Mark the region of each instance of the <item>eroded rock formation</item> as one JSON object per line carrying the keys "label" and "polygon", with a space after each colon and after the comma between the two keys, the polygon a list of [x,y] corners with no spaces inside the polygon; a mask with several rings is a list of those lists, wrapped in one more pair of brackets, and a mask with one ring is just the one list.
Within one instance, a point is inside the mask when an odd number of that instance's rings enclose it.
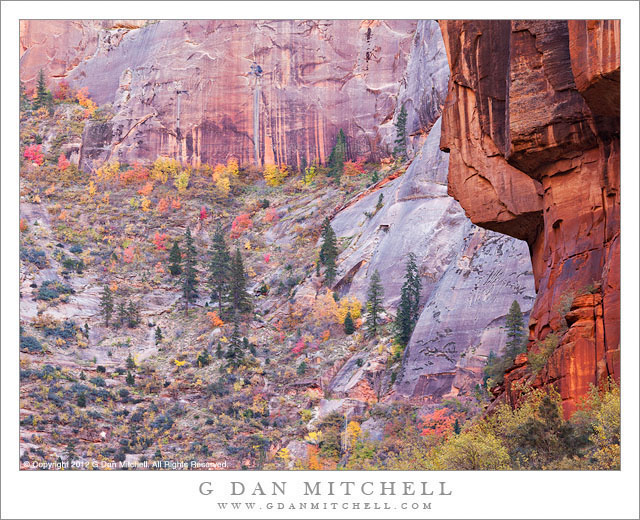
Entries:
{"label": "eroded rock formation", "polygon": [[[609,376],[619,378],[620,364],[619,282],[620,234],[619,104],[620,28],[619,21],[444,21],[440,22],[451,70],[448,95],[443,114],[441,149],[450,152],[449,191],[460,203],[474,223],[528,241],[538,294],[530,319],[530,353],[539,353],[544,339],[553,331],[561,340],[537,378],[520,367],[518,380],[533,379],[537,387],[554,382],[562,395],[565,413],[569,416],[590,386]],[[499,399],[515,402],[518,397],[511,374]]]}
{"label": "eroded rock formation", "polygon": [[22,25],[21,78],[32,84],[41,66],[50,77],[64,78],[74,87],[88,86],[90,95],[100,104],[112,103],[116,116],[110,122],[111,141],[110,152],[104,152],[99,142],[94,147],[89,124],[80,162],[85,169],[102,160],[153,160],[159,155],[173,156],[191,164],[223,162],[232,155],[245,164],[255,161],[253,120],[256,78],[248,73],[254,61],[264,70],[257,95],[259,162],[295,164],[326,161],[341,127],[349,138],[349,157],[380,157],[388,154],[386,142],[391,130],[398,84],[405,71],[416,21],[296,20],[265,21],[245,20],[167,20],[140,26],[131,23],[85,21],[52,23],[48,21],[31,21]]}

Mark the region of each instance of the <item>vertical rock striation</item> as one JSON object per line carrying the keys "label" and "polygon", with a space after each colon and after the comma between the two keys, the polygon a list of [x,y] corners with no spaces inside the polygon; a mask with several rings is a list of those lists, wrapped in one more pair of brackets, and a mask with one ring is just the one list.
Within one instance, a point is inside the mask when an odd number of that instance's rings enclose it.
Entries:
{"label": "vertical rock striation", "polygon": [[[83,148],[82,166],[87,170],[96,162],[110,158],[132,163],[133,159],[151,161],[159,155],[173,156],[191,164],[224,162],[233,155],[245,164],[255,161],[253,119],[256,78],[248,73],[254,61],[262,67],[258,96],[260,162],[295,164],[326,161],[341,127],[349,138],[349,156],[379,158],[389,153],[383,138],[389,131],[379,131],[380,126],[393,120],[398,84],[406,68],[416,21],[304,20],[167,20],[136,27],[130,23],[82,21],[70,22],[31,21],[22,25],[21,77],[31,83],[42,66],[50,77],[64,78],[75,87],[87,86],[92,97],[100,104],[112,103],[116,116],[111,120],[112,134],[110,153],[95,153],[90,137]],[[179,124],[177,96],[181,97]],[[54,65],[49,66],[51,56],[56,56]]]}
{"label": "vertical rock striation", "polygon": [[474,224],[528,241],[538,294],[530,319],[530,353],[539,354],[542,342],[552,331],[561,339],[543,369],[535,377],[524,367],[516,368],[507,378],[500,400],[517,401],[513,381],[531,378],[537,387],[554,382],[562,395],[566,415],[571,414],[590,386],[609,376],[619,379],[620,326],[619,322],[620,194],[619,159],[619,108],[620,26],[618,21],[502,21],[440,21],[451,70],[448,95],[443,114],[441,148],[449,153],[449,193],[458,200]]}

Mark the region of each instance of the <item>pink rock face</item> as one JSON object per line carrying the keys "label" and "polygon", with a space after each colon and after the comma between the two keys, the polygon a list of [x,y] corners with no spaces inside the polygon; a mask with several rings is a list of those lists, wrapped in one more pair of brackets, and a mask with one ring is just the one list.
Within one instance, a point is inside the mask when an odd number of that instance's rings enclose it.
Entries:
{"label": "pink rock face", "polygon": [[[405,70],[416,21],[363,21],[351,20],[305,21],[204,20],[198,21],[163,21],[132,29],[116,22],[31,22],[22,26],[22,76],[32,82],[39,68],[49,62],[49,55],[61,56],[46,72],[65,79],[74,87],[87,86],[94,101],[113,104],[115,116],[107,126],[94,131],[103,137],[111,133],[108,147],[101,141],[96,148],[110,149],[96,153],[89,139],[83,147],[82,167],[88,168],[105,159],[152,161],[159,155],[175,157],[190,164],[225,162],[232,155],[245,164],[255,162],[254,113],[258,116],[258,162],[298,165],[302,162],[326,162],[341,127],[348,138],[348,156],[381,158],[389,153],[379,131],[380,126],[392,124],[398,85]],[[264,70],[256,93],[256,76],[248,73],[253,62]]]}
{"label": "pink rock face", "polygon": [[[609,376],[619,379],[620,361],[619,243],[620,231],[619,104],[620,30],[618,21],[444,21],[440,23],[452,72],[443,117],[442,149],[450,152],[449,192],[457,199],[475,224],[528,240],[538,294],[530,319],[530,353],[540,351],[540,341],[553,331],[561,338],[545,367],[533,381],[537,387],[555,382],[563,398],[565,414],[571,414],[590,387]],[[513,383],[531,377],[526,367],[517,367],[506,376],[503,390],[512,404],[519,397],[511,389]],[[581,294],[595,292],[593,301],[581,301]],[[565,332],[564,318],[569,327]]]}

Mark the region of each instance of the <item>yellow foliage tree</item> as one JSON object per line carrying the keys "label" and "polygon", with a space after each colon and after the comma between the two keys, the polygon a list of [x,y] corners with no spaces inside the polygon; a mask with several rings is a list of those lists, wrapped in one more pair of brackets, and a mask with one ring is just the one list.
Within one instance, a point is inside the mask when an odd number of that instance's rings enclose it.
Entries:
{"label": "yellow foliage tree", "polygon": [[348,297],[343,298],[340,302],[338,310],[338,323],[344,323],[346,316],[349,311],[351,312],[351,316],[353,320],[357,320],[361,315],[361,310],[362,306],[360,302],[357,298],[348,296]]}
{"label": "yellow foliage tree", "polygon": [[175,178],[180,173],[181,167],[180,163],[176,160],[165,157],[158,157],[152,166],[151,173],[151,178],[163,184],[166,183],[169,177]]}
{"label": "yellow foliage tree", "polygon": [[337,302],[335,300],[331,291],[328,288],[325,293],[318,296],[314,303],[312,310],[312,316],[313,320],[317,326],[325,327],[330,326],[336,323],[339,323],[339,310]]}
{"label": "yellow foliage tree", "polygon": [[119,177],[120,165],[118,161],[104,163],[96,172],[97,179],[100,181],[110,181],[117,177]]}
{"label": "yellow foliage tree", "polygon": [[276,165],[266,165],[264,169],[263,175],[268,185],[273,187],[280,186],[284,181],[288,173],[286,165],[279,167]]}
{"label": "yellow foliage tree", "polygon": [[235,177],[238,177],[239,173],[239,164],[237,159],[233,157],[228,159],[226,167],[226,171],[228,175],[231,175]]}
{"label": "yellow foliage tree", "polygon": [[176,176],[174,181],[174,185],[177,189],[179,193],[184,193],[187,189],[189,182],[191,173],[190,169],[185,169]]}
{"label": "yellow foliage tree", "polygon": [[219,195],[224,198],[228,197],[230,190],[230,182],[229,178],[223,175],[215,181],[216,189]]}

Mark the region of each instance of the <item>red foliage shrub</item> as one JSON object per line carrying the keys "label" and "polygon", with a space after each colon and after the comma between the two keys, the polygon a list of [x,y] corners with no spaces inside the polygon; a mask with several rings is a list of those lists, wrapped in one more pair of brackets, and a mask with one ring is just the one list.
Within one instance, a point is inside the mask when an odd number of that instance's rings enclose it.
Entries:
{"label": "red foliage shrub", "polygon": [[59,171],[63,171],[67,169],[70,165],[70,162],[69,162],[64,154],[60,154],[59,158],[58,159],[58,164],[57,166]]}
{"label": "red foliage shrub", "polygon": [[24,153],[24,158],[28,160],[32,161],[38,165],[42,165],[44,161],[44,156],[42,152],[42,146],[39,144],[33,144],[26,147]]}
{"label": "red foliage shrub", "polygon": [[166,250],[166,245],[165,243],[167,239],[167,237],[166,233],[160,234],[156,231],[153,242],[158,250]]}
{"label": "red foliage shrub", "polygon": [[244,232],[252,227],[253,223],[249,215],[250,214],[239,214],[234,220],[232,224],[230,237],[233,239],[235,239],[241,236]]}

